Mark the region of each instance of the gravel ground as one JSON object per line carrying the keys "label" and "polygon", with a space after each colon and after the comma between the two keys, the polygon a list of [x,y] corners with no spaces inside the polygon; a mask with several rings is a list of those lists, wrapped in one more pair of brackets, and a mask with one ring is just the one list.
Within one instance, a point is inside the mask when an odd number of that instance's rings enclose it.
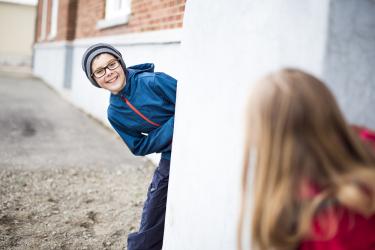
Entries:
{"label": "gravel ground", "polygon": [[30,170],[16,169],[0,170],[0,249],[124,249],[127,234],[137,229],[144,199],[146,194],[146,189],[153,167],[152,163],[129,170],[129,168],[93,169],[70,168],[53,170],[41,169]]}
{"label": "gravel ground", "polygon": [[143,204],[154,167],[152,163],[145,158],[132,156],[124,144],[115,133],[65,101],[39,79],[27,74],[0,72],[0,249],[124,249],[128,232],[137,231]]}

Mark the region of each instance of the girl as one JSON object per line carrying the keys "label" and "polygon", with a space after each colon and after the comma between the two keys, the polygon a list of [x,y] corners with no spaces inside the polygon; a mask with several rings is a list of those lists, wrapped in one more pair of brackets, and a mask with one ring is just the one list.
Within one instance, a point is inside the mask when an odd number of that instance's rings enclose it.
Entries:
{"label": "girl", "polygon": [[[243,191],[242,207],[239,224],[239,249],[242,249],[244,219],[249,213],[251,218],[252,249],[266,250],[271,249],[298,249],[302,250],[329,249],[339,250],[348,249],[358,250],[375,249],[375,156],[373,149],[366,141],[362,142],[352,128],[348,125],[340,111],[334,97],[323,83],[316,78],[299,70],[285,69],[261,79],[251,93],[248,109],[248,118],[243,175]],[[249,158],[252,154],[253,181],[249,182]],[[374,138],[368,130],[364,131],[367,136],[363,137],[363,130],[356,128],[364,139]],[[250,202],[248,189],[253,190],[252,201]],[[251,210],[246,208],[249,203],[254,205]]]}

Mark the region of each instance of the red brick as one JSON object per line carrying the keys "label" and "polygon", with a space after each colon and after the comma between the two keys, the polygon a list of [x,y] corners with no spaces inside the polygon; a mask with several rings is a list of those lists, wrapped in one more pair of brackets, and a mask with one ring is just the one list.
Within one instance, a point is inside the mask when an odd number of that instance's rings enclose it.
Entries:
{"label": "red brick", "polygon": [[[58,24],[57,36],[55,40],[73,40],[79,38],[91,37],[115,34],[123,34],[127,33],[151,31],[164,29],[181,28],[184,14],[186,0],[132,0],[131,5],[131,14],[127,24],[100,30],[96,28],[97,22],[105,17],[105,0],[100,0],[96,1],[90,0],[61,0],[59,3],[59,9],[58,13],[59,17]],[[41,25],[42,0],[38,0],[38,15],[36,23],[36,39],[40,38]],[[49,8],[47,22],[47,35],[50,29],[51,4],[51,0],[47,0]]]}

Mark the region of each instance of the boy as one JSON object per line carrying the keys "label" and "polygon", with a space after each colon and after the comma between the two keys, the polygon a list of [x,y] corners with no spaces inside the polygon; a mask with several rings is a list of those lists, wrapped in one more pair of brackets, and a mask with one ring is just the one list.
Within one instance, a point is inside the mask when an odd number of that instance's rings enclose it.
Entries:
{"label": "boy", "polygon": [[177,81],[166,73],[154,72],[154,64],[142,64],[127,68],[120,52],[110,45],[101,43],[89,47],[84,54],[82,60],[82,67],[87,77],[94,86],[105,89],[111,92],[108,110],[108,118],[111,124],[127,145],[133,154],[142,156],[152,153],[161,153],[161,159],[152,179],[144,206],[139,231],[128,235],[128,249],[133,250],[137,249],[160,250],[162,246],[167,196],[172,137],[173,133]]}

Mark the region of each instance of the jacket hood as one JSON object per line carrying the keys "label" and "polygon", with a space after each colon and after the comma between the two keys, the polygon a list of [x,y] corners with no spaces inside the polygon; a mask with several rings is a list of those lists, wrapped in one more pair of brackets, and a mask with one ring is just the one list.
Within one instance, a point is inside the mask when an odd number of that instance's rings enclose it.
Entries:
{"label": "jacket hood", "polygon": [[153,73],[154,71],[154,67],[155,67],[153,63],[145,63],[143,64],[136,65],[128,67],[127,66],[126,73],[126,84],[124,88],[119,94],[127,94],[130,92],[132,79],[134,76],[140,73],[147,72]]}
{"label": "jacket hood", "polygon": [[136,74],[144,72],[154,72],[154,67],[155,67],[153,63],[143,63],[145,64],[140,64],[128,67],[127,69],[128,71],[128,78],[130,78],[134,76]]}

